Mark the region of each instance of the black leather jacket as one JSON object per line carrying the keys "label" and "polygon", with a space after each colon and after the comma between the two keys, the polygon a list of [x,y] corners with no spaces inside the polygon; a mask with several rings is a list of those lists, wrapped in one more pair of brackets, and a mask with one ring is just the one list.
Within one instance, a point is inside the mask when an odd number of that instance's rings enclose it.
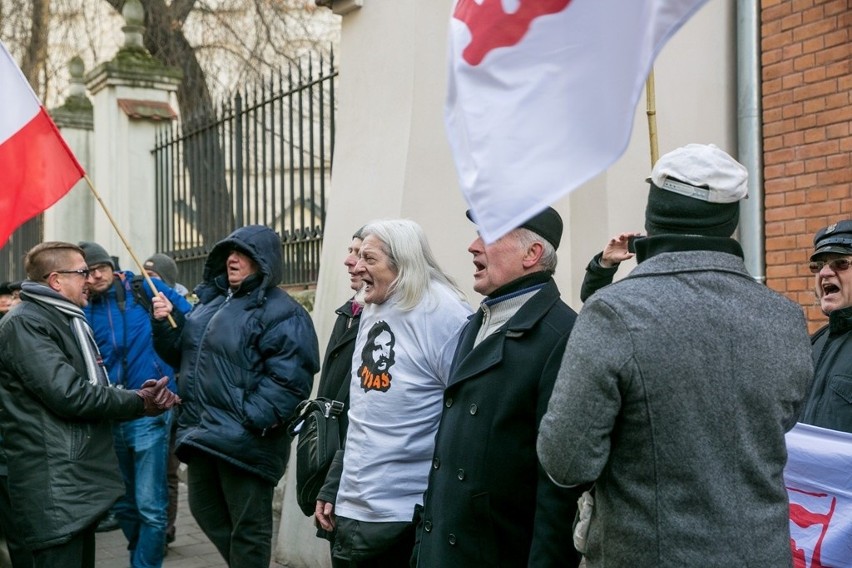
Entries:
{"label": "black leather jacket", "polygon": [[93,385],[87,379],[85,360],[70,328],[68,318],[58,311],[33,302],[23,293],[23,303],[4,317],[0,330],[0,421],[8,463],[9,492],[13,497],[15,515],[26,546],[35,549],[61,544],[95,522],[125,492],[113,445],[111,420],[138,417],[142,410],[142,400],[132,391]]}
{"label": "black leather jacket", "polygon": [[812,340],[815,375],[800,421],[807,424],[852,433],[852,306],[832,312],[829,317],[829,323],[814,334]]}

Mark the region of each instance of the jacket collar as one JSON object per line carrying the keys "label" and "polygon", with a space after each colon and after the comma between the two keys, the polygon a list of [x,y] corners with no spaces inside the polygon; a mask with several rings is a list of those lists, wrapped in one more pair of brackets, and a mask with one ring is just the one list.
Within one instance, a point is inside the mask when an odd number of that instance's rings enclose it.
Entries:
{"label": "jacket collar", "polygon": [[539,286],[549,281],[552,281],[552,273],[549,271],[538,271],[520,277],[500,287],[487,296],[486,303],[492,303],[497,302],[512,294],[520,294],[525,292],[534,287]]}
{"label": "jacket collar", "polygon": [[357,315],[353,309],[354,307],[354,298],[352,298],[335,310],[336,314],[344,316],[350,318],[358,317],[363,309],[363,306],[359,306]]}
{"label": "jacket collar", "polygon": [[520,338],[543,318],[560,298],[559,290],[554,280],[550,277],[537,293],[519,309],[517,313],[506,323],[504,327],[483,340],[476,348],[474,353],[473,344],[483,320],[483,311],[479,310],[473,315],[463,330],[456,351],[448,387],[452,385],[484,372],[500,363],[504,355],[504,346],[506,339]]}
{"label": "jacket collar", "polygon": [[[663,250],[656,251],[637,266],[625,279],[642,277],[670,273],[704,272],[708,271],[725,272],[752,279],[745,266],[741,255],[730,252],[731,246],[729,250],[714,250],[710,248]],[[721,239],[732,241],[740,251],[739,244],[731,239]],[[700,239],[710,239],[707,237],[696,237]],[[722,245],[723,249],[728,245]],[[649,237],[654,239],[659,237]]]}
{"label": "jacket collar", "polygon": [[832,311],[829,315],[829,333],[833,335],[835,334],[844,333],[852,329],[852,306]]}
{"label": "jacket collar", "polygon": [[651,257],[668,252],[705,251],[723,252],[744,258],[744,254],[740,245],[736,240],[730,238],[687,235],[663,234],[634,240],[636,250],[637,262],[640,263]]}

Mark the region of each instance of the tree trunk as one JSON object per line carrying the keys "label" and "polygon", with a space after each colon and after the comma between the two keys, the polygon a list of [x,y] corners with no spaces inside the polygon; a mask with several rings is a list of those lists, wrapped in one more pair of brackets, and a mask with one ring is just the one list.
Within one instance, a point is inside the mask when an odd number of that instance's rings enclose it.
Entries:
{"label": "tree trunk", "polygon": [[42,83],[47,57],[48,34],[50,13],[49,6],[49,0],[32,0],[32,18],[30,28],[30,34],[21,66],[21,70],[35,92],[43,97]]}
{"label": "tree trunk", "polygon": [[[199,63],[194,50],[185,37],[182,28],[185,19],[195,4],[195,0],[175,0],[168,6],[161,0],[141,0],[145,10],[145,29],[143,37],[144,46],[155,58],[167,65],[179,68],[184,74],[177,95],[184,135],[215,119],[215,111],[204,73]],[[196,230],[203,241],[196,244],[209,250],[216,242],[229,234],[234,227],[234,217],[225,169],[225,154],[215,128],[201,130],[199,135],[185,138],[183,153],[184,164],[189,174],[189,183],[192,202],[184,204],[190,212],[188,219],[194,220]],[[116,10],[120,10],[125,0],[107,0]]]}

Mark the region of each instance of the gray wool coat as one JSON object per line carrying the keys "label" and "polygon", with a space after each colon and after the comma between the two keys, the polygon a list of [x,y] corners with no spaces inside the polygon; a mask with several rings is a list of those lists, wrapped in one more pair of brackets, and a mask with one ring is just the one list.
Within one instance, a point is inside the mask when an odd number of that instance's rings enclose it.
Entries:
{"label": "gray wool coat", "polygon": [[787,457],[784,434],[794,425],[813,375],[808,335],[801,307],[751,279],[739,257],[725,252],[688,251],[658,254],[642,262],[627,278],[597,292],[583,307],[572,332],[547,411],[541,422],[537,448],[542,465],[555,482],[568,486],[596,480],[596,501],[589,534],[588,567],[628,567],[740,566],[778,568],[791,565],[787,495],[782,476]]}

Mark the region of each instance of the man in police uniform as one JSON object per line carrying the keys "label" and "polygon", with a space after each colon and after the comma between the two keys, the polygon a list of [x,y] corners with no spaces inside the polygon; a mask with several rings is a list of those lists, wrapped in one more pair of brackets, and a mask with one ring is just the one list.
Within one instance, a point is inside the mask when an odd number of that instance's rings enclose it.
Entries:
{"label": "man in police uniform", "polygon": [[829,322],[812,336],[813,356],[815,367],[814,380],[800,422],[852,433],[852,371],[852,269],[852,220],[843,220],[817,231],[814,240],[814,252],[810,258],[809,269],[815,276],[815,293],[822,310],[829,318]]}

